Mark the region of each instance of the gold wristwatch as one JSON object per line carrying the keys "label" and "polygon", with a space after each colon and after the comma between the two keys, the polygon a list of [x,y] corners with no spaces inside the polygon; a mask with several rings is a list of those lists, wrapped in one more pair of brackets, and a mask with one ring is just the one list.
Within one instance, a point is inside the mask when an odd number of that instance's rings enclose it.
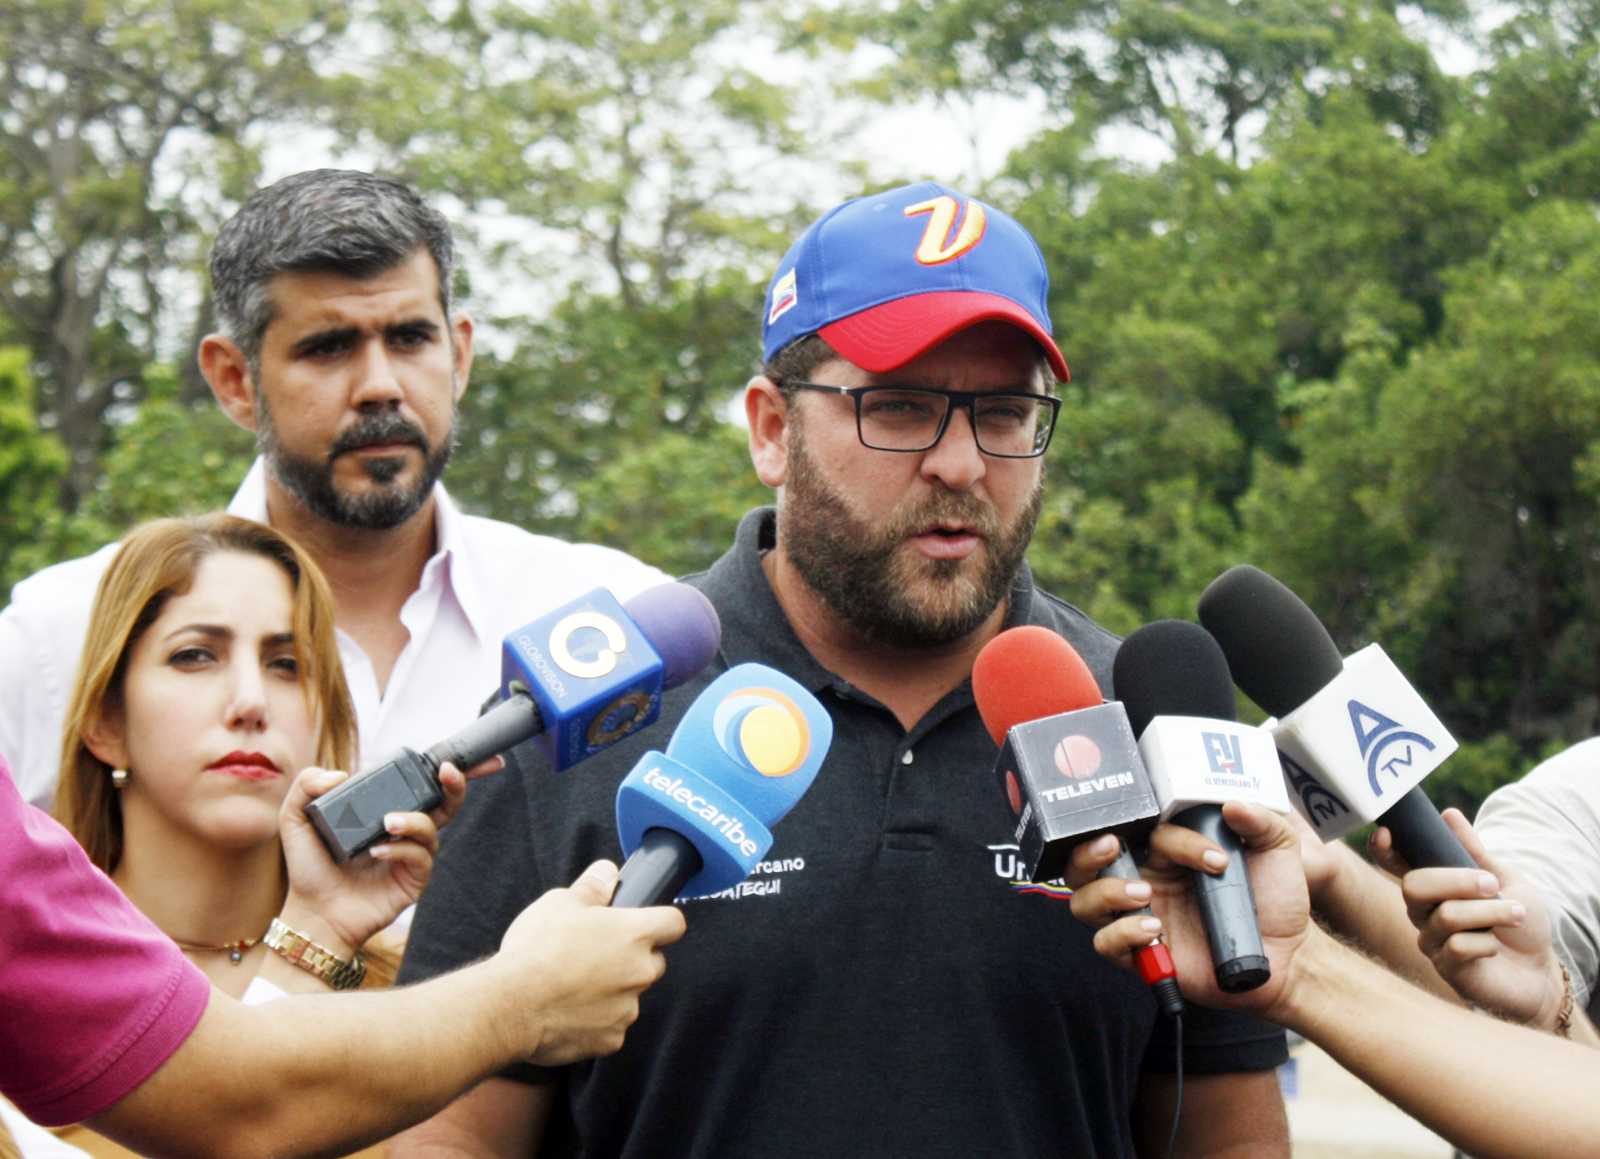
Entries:
{"label": "gold wristwatch", "polygon": [[293,964],[307,971],[336,990],[358,989],[366,975],[366,967],[358,951],[353,960],[346,962],[308,938],[292,929],[275,917],[262,941],[271,949]]}

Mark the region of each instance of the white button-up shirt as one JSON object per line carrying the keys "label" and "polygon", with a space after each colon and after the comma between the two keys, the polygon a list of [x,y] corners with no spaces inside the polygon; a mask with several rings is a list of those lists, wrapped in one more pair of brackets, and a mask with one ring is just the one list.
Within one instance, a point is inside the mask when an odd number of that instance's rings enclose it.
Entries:
{"label": "white button-up shirt", "polygon": [[[501,642],[511,631],[596,587],[607,587],[622,601],[670,577],[618,550],[534,535],[509,524],[461,513],[440,483],[434,489],[436,549],[399,615],[410,636],[395,662],[386,689],[380,694],[374,666],[359,645],[343,631],[336,631],[338,648],[359,724],[361,768],[374,763],[402,746],[424,749],[473,719],[500,679]],[[24,798],[48,810],[59,774],[64,718],[99,581],[117,551],[115,543],[85,557],[47,568],[14,586],[11,604],[0,613],[0,746]],[[258,458],[227,508],[231,514],[267,523],[265,466]]]}

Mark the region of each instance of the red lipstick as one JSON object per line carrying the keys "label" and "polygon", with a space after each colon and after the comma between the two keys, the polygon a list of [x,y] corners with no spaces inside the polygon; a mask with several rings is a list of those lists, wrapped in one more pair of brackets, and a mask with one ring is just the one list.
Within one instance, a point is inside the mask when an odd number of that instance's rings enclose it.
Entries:
{"label": "red lipstick", "polygon": [[280,777],[282,772],[271,759],[263,754],[235,751],[221,758],[208,767],[208,771],[215,771],[244,780],[266,780]]}

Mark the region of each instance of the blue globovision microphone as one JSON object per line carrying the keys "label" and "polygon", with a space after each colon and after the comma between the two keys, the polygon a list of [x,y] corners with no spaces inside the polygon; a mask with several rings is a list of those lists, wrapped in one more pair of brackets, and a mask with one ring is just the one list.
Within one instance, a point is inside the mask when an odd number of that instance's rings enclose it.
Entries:
{"label": "blue globovision microphone", "polygon": [[611,905],[626,908],[663,904],[677,897],[704,897],[732,888],[751,874],[773,844],[770,827],[785,817],[814,780],[832,742],[832,719],[813,695],[797,682],[765,664],[745,663],[724,672],[698,696],[676,728],[665,752],[646,752],[617,790],[617,829],[626,858]]}
{"label": "blue globovision microphone", "polygon": [[306,812],[335,860],[343,863],[386,836],[382,819],[391,812],[431,811],[443,800],[437,772],[446,760],[464,770],[536,736],[551,767],[562,770],[639,731],[659,718],[661,691],[678,686],[705,667],[720,645],[720,623],[710,602],[700,591],[679,582],[649,588],[623,605],[601,587],[510,633],[504,640],[500,698],[475,721],[423,752],[404,747],[380,764],[358,774],[307,805]]}

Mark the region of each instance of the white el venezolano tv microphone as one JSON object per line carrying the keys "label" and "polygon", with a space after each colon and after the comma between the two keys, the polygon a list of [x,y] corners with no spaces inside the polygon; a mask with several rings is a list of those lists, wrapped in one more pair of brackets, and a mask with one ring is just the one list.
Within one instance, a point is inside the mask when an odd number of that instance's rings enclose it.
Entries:
{"label": "white el venezolano tv microphone", "polygon": [[1263,985],[1270,977],[1270,966],[1263,947],[1242,843],[1222,817],[1221,804],[1231,800],[1260,804],[1285,814],[1290,808],[1272,739],[1262,730],[1236,722],[1233,684],[1223,652],[1203,627],[1186,621],[1166,620],[1145,625],[1128,636],[1120,646],[1113,667],[1113,690],[1124,706],[1161,810],[1160,818],[1207,835],[1227,853],[1230,863],[1220,875],[1196,871],[1192,878],[1220,990],[1237,994]]}

